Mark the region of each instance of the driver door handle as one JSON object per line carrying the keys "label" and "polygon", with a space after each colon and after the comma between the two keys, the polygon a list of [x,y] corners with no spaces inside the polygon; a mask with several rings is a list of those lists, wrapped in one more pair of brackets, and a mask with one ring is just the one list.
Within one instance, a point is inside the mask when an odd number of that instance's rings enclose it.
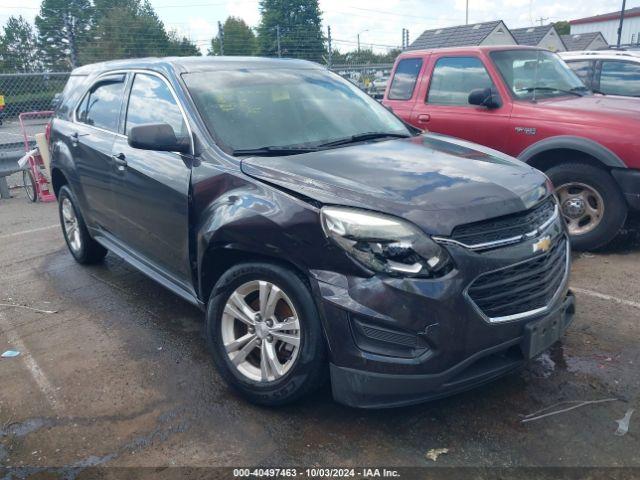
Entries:
{"label": "driver door handle", "polygon": [[126,159],[125,155],[123,153],[120,153],[112,155],[112,158],[116,167],[118,171],[124,171],[128,165]]}
{"label": "driver door handle", "polygon": [[421,114],[419,115],[418,116],[418,123],[423,124],[424,124],[428,123],[430,119],[430,115],[428,114]]}

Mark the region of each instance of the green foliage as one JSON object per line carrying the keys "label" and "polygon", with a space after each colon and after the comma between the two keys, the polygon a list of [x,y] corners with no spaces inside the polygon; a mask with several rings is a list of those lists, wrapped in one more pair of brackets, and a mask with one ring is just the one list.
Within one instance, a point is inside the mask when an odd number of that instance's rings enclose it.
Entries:
{"label": "green foliage", "polygon": [[343,64],[376,64],[393,63],[398,55],[400,54],[401,50],[395,49],[385,53],[376,53],[369,49],[361,49],[360,51],[354,50],[349,52],[343,53],[336,50],[332,51],[332,64],[336,65]]}
{"label": "green foliage", "polygon": [[0,34],[0,71],[26,73],[35,71],[38,67],[37,50],[37,41],[35,32],[31,24],[21,16],[15,17],[11,15],[4,27],[2,36]]}
{"label": "green foliage", "polygon": [[167,33],[163,23],[156,14],[148,0],[95,0],[95,7],[96,17],[91,33],[91,42],[82,53],[81,59],[82,63],[90,63],[100,61],[123,58],[136,58],[150,56],[166,56],[195,55],[199,54],[198,48],[186,38],[179,38],[175,32]]}
{"label": "green foliage", "polygon": [[566,35],[570,34],[570,25],[568,21],[559,21],[554,23],[553,23],[559,35]]}
{"label": "green foliage", "polygon": [[258,47],[260,55],[273,56],[278,56],[278,41],[277,34],[278,28],[280,35],[280,52],[283,57],[303,58],[315,61],[322,61],[323,56],[326,52],[321,24],[321,14],[317,0],[260,0],[261,23],[258,28]]}
{"label": "green foliage", "polygon": [[78,65],[78,54],[86,45],[92,25],[93,15],[93,7],[89,0],[43,0],[35,22],[38,32],[38,41],[42,59],[46,67],[53,70],[65,70]]}
{"label": "green foliage", "polygon": [[255,55],[257,51],[257,44],[256,37],[253,31],[242,19],[234,17],[228,17],[223,25],[223,39],[224,45],[222,50],[221,45],[220,36],[214,37],[211,42],[211,46],[207,55],[221,55],[223,50],[224,55],[230,55],[234,56],[243,55]]}

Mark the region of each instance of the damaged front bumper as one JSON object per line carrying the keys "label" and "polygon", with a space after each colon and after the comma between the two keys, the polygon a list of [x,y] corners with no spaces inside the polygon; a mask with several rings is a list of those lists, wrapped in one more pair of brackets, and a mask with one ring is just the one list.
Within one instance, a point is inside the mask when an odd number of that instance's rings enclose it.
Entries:
{"label": "damaged front bumper", "polygon": [[[335,400],[348,405],[366,408],[394,407],[416,403],[445,396],[468,389],[503,375],[521,366],[560,338],[572,320],[575,311],[574,296],[568,289],[570,250],[566,234],[559,224],[549,230],[554,245],[545,256],[533,254],[536,238],[514,245],[480,253],[455,245],[447,247],[457,267],[444,277],[433,279],[373,277],[367,278],[344,276],[333,272],[312,271],[312,284],[328,342],[331,362],[331,381]],[[523,307],[523,314],[506,316],[487,314],[496,311],[491,299],[507,297],[502,306],[519,305],[523,299],[545,290],[547,285],[550,293],[543,308]],[[522,284],[522,278],[535,278],[534,285]],[[494,292],[492,284],[499,284]],[[547,269],[540,273],[534,269]],[[501,284],[503,277],[509,280]]]}
{"label": "damaged front bumper", "polygon": [[363,371],[331,364],[331,381],[334,398],[339,402],[350,406],[362,408],[379,408],[404,406],[444,397],[470,389],[495,379],[522,367],[528,359],[534,357],[557,341],[572,322],[575,310],[573,293],[568,292],[561,306],[555,311],[542,318],[527,323],[522,330],[522,335],[500,344],[475,353],[454,366],[440,373],[405,375]]}

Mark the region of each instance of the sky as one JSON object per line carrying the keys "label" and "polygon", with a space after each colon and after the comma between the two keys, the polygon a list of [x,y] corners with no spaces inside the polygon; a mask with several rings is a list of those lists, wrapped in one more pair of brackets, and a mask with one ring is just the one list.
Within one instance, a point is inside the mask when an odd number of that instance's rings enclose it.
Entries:
{"label": "sky", "polygon": [[[335,48],[345,51],[354,49],[359,32],[362,47],[371,47],[378,51],[401,45],[403,28],[409,29],[410,41],[414,40],[423,30],[463,24],[465,20],[465,0],[320,0],[324,28],[330,25]],[[503,19],[509,28],[526,27],[539,24],[540,17],[545,23],[578,18],[619,10],[622,2],[618,0],[469,0],[469,22],[474,23],[498,19]],[[213,36],[217,34],[217,21],[223,22],[229,16],[240,17],[251,26],[257,26],[260,18],[257,0],[150,0],[167,28],[175,30],[191,39],[205,52]],[[0,0],[0,24],[4,24],[10,15],[22,15],[31,21],[38,12],[40,0]],[[640,0],[627,0],[627,8],[640,7]]]}

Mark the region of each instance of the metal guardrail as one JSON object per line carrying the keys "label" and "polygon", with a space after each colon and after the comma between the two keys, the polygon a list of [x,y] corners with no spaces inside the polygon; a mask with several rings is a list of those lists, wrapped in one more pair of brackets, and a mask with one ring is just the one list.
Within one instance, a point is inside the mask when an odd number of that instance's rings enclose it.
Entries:
{"label": "metal guardrail", "polygon": [[[0,150],[0,198],[10,198],[10,194],[6,177],[21,170],[17,162],[25,153],[25,147],[24,142],[16,142],[8,144],[3,144]],[[35,141],[29,143],[30,148],[35,148]]]}

